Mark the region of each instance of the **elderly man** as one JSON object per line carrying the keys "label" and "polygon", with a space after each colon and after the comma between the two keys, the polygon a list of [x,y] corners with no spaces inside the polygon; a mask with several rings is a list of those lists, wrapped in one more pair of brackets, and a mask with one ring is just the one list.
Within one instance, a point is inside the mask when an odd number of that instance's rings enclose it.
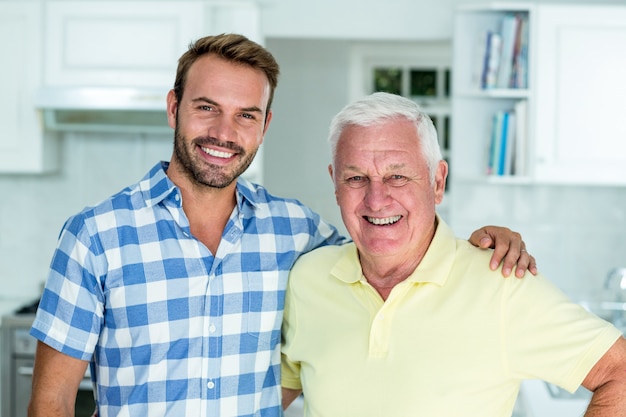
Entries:
{"label": "elderly man", "polygon": [[544,379],[573,392],[580,384],[594,392],[586,416],[626,416],[626,341],[616,328],[571,302],[541,275],[520,280],[504,280],[486,266],[489,254],[455,237],[450,228],[436,215],[435,206],[442,201],[448,168],[441,156],[433,123],[410,99],[378,92],[344,108],[332,121],[330,134],[333,162],[329,168],[342,218],[354,242],[341,246],[320,248],[298,259],[290,275],[283,326],[283,404],[285,408],[303,389],[306,417],[360,416],[493,417],[510,416],[522,379]]}

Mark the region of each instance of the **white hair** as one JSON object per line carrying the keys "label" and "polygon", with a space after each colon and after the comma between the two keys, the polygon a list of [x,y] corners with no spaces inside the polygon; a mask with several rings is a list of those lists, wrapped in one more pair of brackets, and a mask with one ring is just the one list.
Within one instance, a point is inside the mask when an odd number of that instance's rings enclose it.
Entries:
{"label": "white hair", "polygon": [[367,127],[396,118],[404,118],[414,123],[417,131],[417,137],[429,170],[431,182],[434,181],[436,170],[442,157],[436,130],[430,117],[413,101],[404,97],[387,93],[377,92],[356,101],[344,107],[331,121],[329,135],[332,163],[334,168],[338,142],[344,129],[349,125]]}

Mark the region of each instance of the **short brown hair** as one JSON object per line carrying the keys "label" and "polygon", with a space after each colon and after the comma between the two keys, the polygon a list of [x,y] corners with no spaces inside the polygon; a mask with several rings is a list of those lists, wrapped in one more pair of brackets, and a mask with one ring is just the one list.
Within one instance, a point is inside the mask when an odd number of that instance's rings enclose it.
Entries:
{"label": "short brown hair", "polygon": [[189,45],[189,49],[179,58],[174,90],[178,103],[181,103],[189,69],[200,57],[209,54],[214,54],[228,61],[249,66],[264,72],[270,84],[270,93],[265,114],[269,113],[278,79],[279,71],[279,66],[272,54],[263,47],[243,35],[235,34],[221,34],[201,38]]}

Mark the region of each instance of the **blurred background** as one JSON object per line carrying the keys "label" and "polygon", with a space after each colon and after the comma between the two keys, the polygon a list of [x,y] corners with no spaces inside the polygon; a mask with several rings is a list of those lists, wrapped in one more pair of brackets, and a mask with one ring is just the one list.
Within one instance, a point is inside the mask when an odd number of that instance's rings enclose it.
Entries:
{"label": "blurred background", "polygon": [[[619,113],[626,88],[622,79],[626,33],[624,1],[574,1],[485,3],[477,7],[467,0],[388,0],[335,0],[183,1],[160,0],[0,0],[0,89],[3,99],[0,103],[0,158],[0,314],[6,314],[39,297],[58,234],[67,217],[139,180],[158,160],[169,160],[174,136],[165,119],[165,95],[175,79],[176,60],[192,40],[211,33],[241,32],[268,47],[282,67],[273,107],[274,118],[257,159],[246,175],[277,195],[297,198],[344,231],[327,171],[329,156],[326,140],[330,120],[348,101],[380,89],[412,97],[428,111],[437,126],[444,155],[450,164],[449,190],[438,212],[463,237],[484,224],[506,225],[522,234],[541,271],[577,301],[621,301],[622,282],[610,277],[617,267],[626,266],[626,136]],[[479,82],[485,55],[485,32],[500,31],[503,17],[511,14],[528,18],[527,85],[488,90]],[[485,159],[490,140],[493,114],[522,102],[526,104],[524,171],[488,176]],[[615,291],[607,295],[609,280]]]}

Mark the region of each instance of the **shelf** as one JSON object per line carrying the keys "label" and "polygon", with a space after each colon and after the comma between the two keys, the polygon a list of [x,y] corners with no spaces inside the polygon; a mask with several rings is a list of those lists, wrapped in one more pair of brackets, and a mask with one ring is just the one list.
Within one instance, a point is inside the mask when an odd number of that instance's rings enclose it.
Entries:
{"label": "shelf", "polygon": [[532,3],[512,2],[490,2],[488,3],[484,3],[465,5],[460,5],[458,8],[459,10],[467,12],[478,12],[482,13],[487,12],[500,12],[504,11],[511,12],[527,12],[532,9]]}
{"label": "shelf", "polygon": [[531,97],[531,91],[528,89],[469,89],[467,90],[463,90],[456,94],[457,97],[462,98],[478,98],[495,99],[499,98],[508,99],[526,99]]}
{"label": "shelf", "polygon": [[526,176],[494,176],[483,175],[479,176],[473,176],[455,177],[454,182],[465,183],[479,184],[500,185],[530,185],[535,184],[534,180],[530,177]]}

